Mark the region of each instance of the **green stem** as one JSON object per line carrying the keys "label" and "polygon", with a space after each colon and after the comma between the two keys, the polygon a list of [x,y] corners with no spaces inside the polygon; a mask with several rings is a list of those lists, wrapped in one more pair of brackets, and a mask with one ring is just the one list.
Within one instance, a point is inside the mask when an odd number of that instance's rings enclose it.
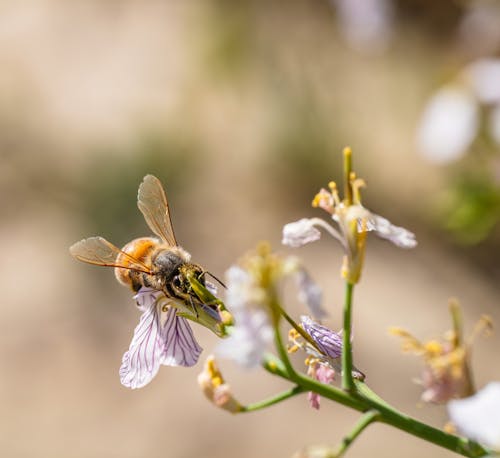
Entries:
{"label": "green stem", "polygon": [[[472,458],[485,457],[494,453],[490,450],[473,441],[447,433],[410,417],[394,409],[382,400],[363,383],[357,382],[358,390],[353,393],[346,392],[331,385],[327,385],[296,372],[292,381],[307,391],[312,391],[324,397],[361,412],[366,412],[374,410],[378,411],[380,416],[373,420],[390,425],[417,437],[467,457]],[[264,369],[273,374],[288,380],[291,379],[284,363],[273,355],[266,354],[263,363]]]}
{"label": "green stem", "polygon": [[345,436],[340,444],[334,453],[335,458],[340,458],[346,452],[348,448],[361,433],[372,423],[377,420],[380,415],[378,411],[374,410],[370,410],[364,414],[356,424],[349,434]]}
{"label": "green stem", "polygon": [[[279,327],[279,318],[273,320],[274,332],[274,337],[275,345],[282,362],[285,367],[290,379],[294,380],[297,374],[290,361],[287,350],[284,345]],[[275,310],[281,310],[281,306],[279,304],[275,303],[272,308]]]}
{"label": "green stem", "polygon": [[[319,382],[318,381],[299,373],[295,373],[294,382],[306,391],[312,391],[320,395],[337,402],[345,406],[361,411],[366,410],[362,402],[340,389],[333,386],[324,384]],[[283,361],[282,361],[271,354],[265,354],[263,361],[263,368],[272,374],[290,380],[286,367]]]}
{"label": "green stem", "polygon": [[354,384],[352,374],[353,363],[352,358],[351,338],[352,318],[352,300],[354,284],[346,281],[345,297],[343,315],[343,335],[342,360],[342,388],[351,393],[354,389]]}
{"label": "green stem", "polygon": [[306,390],[298,385],[293,388],[289,390],[285,391],[265,400],[243,406],[243,407],[240,413],[252,412],[258,410],[271,406],[287,399],[302,393]]}

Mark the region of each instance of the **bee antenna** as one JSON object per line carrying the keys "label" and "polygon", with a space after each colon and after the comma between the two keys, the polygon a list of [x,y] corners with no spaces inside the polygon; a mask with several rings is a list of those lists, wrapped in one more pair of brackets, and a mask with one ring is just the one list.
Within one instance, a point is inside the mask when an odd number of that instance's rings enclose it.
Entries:
{"label": "bee antenna", "polygon": [[201,277],[208,275],[218,282],[223,288],[227,289],[226,285],[218,278],[215,275],[208,271],[203,271],[200,276]]}

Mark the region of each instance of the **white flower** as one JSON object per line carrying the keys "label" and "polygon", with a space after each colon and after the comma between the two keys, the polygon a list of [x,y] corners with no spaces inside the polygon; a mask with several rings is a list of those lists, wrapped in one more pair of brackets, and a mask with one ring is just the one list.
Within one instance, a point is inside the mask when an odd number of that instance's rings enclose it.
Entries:
{"label": "white flower", "polygon": [[241,267],[233,266],[226,272],[226,282],[227,286],[226,303],[234,318],[235,325],[230,337],[219,344],[217,351],[219,355],[233,360],[242,366],[250,368],[259,365],[265,350],[272,339],[273,333],[267,312],[264,308],[266,293],[256,282],[253,276]]}
{"label": "white flower", "polygon": [[464,73],[469,80],[476,95],[481,102],[487,104],[496,103],[500,102],[500,59],[479,59],[465,68]]}
{"label": "white flower", "polygon": [[219,344],[217,351],[218,355],[233,360],[243,367],[252,368],[257,367],[261,362],[264,353],[273,339],[273,331],[270,325],[267,313],[263,310],[250,310],[244,309],[233,313],[236,324],[232,333],[229,338]]}
{"label": "white flower", "polygon": [[[339,230],[323,220],[318,218],[302,219],[296,222],[289,223],[284,226],[282,244],[292,247],[298,247],[320,239],[319,235],[315,238],[308,236],[314,230],[319,233],[318,226],[324,229],[331,235],[340,242],[345,249],[349,250],[348,235],[348,226],[351,221],[358,220],[358,232],[367,231],[373,231],[376,235],[389,241],[401,248],[413,248],[418,244],[413,233],[401,227],[393,225],[390,221],[385,218],[371,212],[360,205],[354,205],[349,207],[343,218],[338,216],[338,214],[333,214],[332,219],[338,223]],[[362,220],[366,222],[366,227],[363,227]]]}
{"label": "white flower", "polygon": [[234,326],[231,331],[229,338],[219,344],[217,352],[219,356],[229,358],[246,367],[255,367],[261,363],[263,355],[273,338],[274,333],[272,317],[282,313],[278,304],[279,289],[280,284],[292,277],[296,280],[299,291],[299,300],[303,301],[310,309],[312,314],[319,318],[323,317],[327,314],[321,307],[321,291],[302,267],[295,257],[281,258],[271,253],[270,248],[266,245],[260,245],[256,254],[249,255],[241,262],[244,267],[234,266],[229,269],[226,274],[227,293],[225,302],[234,319]]}
{"label": "white flower", "polygon": [[466,88],[447,86],[439,90],[428,102],[422,115],[417,133],[417,144],[420,151],[430,161],[438,163],[445,163],[456,160],[463,156],[476,136],[478,129],[479,120],[477,99]]}
{"label": "white flower", "polygon": [[496,450],[500,450],[500,382],[491,382],[484,388],[471,397],[463,399],[450,401],[448,404],[448,411],[450,418],[460,432],[466,436]]}
{"label": "white flower", "polygon": [[134,389],[143,387],[151,381],[159,370],[160,365],[175,366],[191,366],[196,363],[202,350],[195,339],[190,326],[185,318],[177,316],[175,306],[168,305],[168,301],[162,292],[147,288],[142,288],[135,297],[138,307],[143,313],[136,328],[128,351],[124,354],[119,372],[121,381],[124,386]]}

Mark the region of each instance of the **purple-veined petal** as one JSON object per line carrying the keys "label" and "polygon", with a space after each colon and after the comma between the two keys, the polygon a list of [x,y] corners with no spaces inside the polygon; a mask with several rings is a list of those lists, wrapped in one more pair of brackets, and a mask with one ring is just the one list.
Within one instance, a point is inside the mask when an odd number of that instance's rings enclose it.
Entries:
{"label": "purple-veined petal", "polygon": [[320,350],[327,356],[333,359],[339,358],[342,353],[342,336],[327,327],[315,322],[309,316],[301,316],[301,323],[304,329],[311,337],[317,345]]}
{"label": "purple-veined petal", "polygon": [[321,236],[320,231],[314,226],[314,222],[312,219],[304,218],[298,221],[286,224],[283,228],[282,244],[292,247],[299,247],[305,244],[319,240]]}
{"label": "purple-veined petal", "polygon": [[176,315],[175,307],[170,307],[167,313],[166,320],[161,331],[161,335],[163,342],[163,351],[161,355],[161,364],[169,366],[193,366],[197,362],[202,350],[195,338],[187,319]]}
{"label": "purple-veined petal", "polygon": [[372,213],[367,224],[367,229],[375,232],[376,235],[391,242],[395,245],[401,248],[410,249],[416,247],[417,243],[415,236],[413,233],[401,227],[393,225],[389,220],[378,215]]}
{"label": "purple-veined petal", "polygon": [[[128,351],[124,354],[119,372],[121,381],[124,386],[134,389],[142,387],[149,383],[156,374],[160,366],[161,357],[164,347],[164,341],[161,335],[161,330],[160,317],[156,301],[152,302],[149,300],[139,307],[144,307],[144,311],[136,328]],[[146,298],[150,296],[143,296]]]}
{"label": "purple-veined petal", "polygon": [[143,312],[147,310],[153,306],[158,300],[159,296],[163,295],[163,292],[150,288],[142,287],[133,298],[136,302],[137,307]]}

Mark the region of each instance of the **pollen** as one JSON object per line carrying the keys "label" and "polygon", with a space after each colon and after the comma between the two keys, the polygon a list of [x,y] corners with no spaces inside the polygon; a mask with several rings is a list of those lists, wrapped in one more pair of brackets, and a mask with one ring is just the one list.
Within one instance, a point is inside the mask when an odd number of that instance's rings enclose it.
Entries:
{"label": "pollen", "polygon": [[221,319],[222,323],[227,326],[232,325],[233,323],[233,317],[231,313],[226,310],[223,310],[219,312]]}
{"label": "pollen", "polygon": [[431,340],[431,341],[426,342],[424,346],[425,350],[429,355],[430,357],[439,355],[443,353],[443,347],[441,343],[435,340]]}

